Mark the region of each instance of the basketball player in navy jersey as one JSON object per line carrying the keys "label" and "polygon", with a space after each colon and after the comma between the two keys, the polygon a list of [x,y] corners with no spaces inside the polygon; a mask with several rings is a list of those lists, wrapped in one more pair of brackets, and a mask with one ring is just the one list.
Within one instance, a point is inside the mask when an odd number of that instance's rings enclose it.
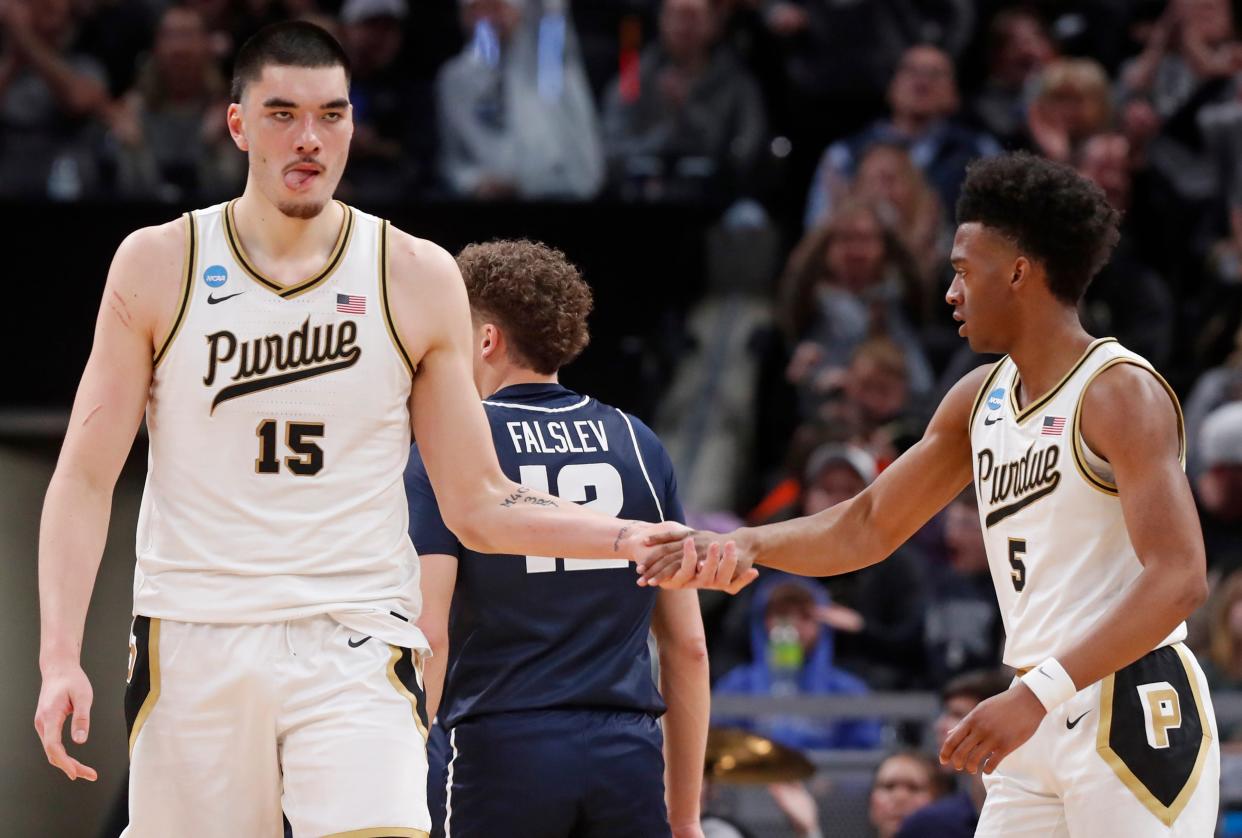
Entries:
{"label": "basketball player in navy jersey", "polygon": [[[586,562],[566,554],[489,556],[463,546],[444,523],[417,444],[406,473],[412,537],[422,559],[423,627],[435,653],[427,666],[427,693],[448,742],[439,750],[433,733],[429,791],[434,825],[453,838],[508,836],[539,838],[700,837],[699,800],[710,699],[703,629],[695,591],[637,588],[628,561]],[[655,522],[683,520],[671,462],[654,433],[634,417],[559,385],[557,371],[577,357],[588,341],[589,288],[560,251],[522,240],[468,246],[458,257],[469,295],[474,327],[474,380],[484,403],[501,465],[509,478],[610,515]],[[653,629],[659,647],[660,690],[653,681],[648,631]],[[663,743],[657,718],[664,714]]]}
{"label": "basketball player in navy jersey", "polygon": [[[957,209],[958,225],[951,257],[955,274],[945,297],[973,350],[1006,356],[968,374],[945,395],[923,437],[857,497],[814,516],[697,540],[704,565],[690,584],[736,590],[753,578],[755,562],[802,575],[836,575],[881,561],[973,481],[992,576],[1006,630],[1004,661],[1021,674],[1010,689],[979,704],[947,735],[940,759],[960,770],[984,771],[987,797],[975,835],[996,838],[1125,836],[1129,838],[1199,838],[1215,831],[1220,787],[1219,741],[1207,680],[1185,644],[1186,620],[1207,596],[1204,546],[1191,490],[1184,474],[1185,436],[1180,408],[1172,389],[1147,361],[1110,338],[1092,338],[1078,318],[1078,302],[1116,243],[1118,217],[1099,188],[1068,167],[1020,152],[978,162],[969,170]],[[668,571],[697,561],[695,545],[689,540],[670,549]],[[659,581],[665,562],[661,559],[639,582]]]}
{"label": "basketball player in navy jersey", "polygon": [[127,713],[130,730],[129,838],[232,838],[280,834],[282,808],[296,836],[359,835],[425,838],[431,822],[426,809],[425,717],[419,668],[427,643],[413,623],[419,613],[418,560],[408,534],[402,474],[414,430],[449,524],[472,548],[616,559],[639,557],[649,525],[624,522],[513,482],[501,471],[472,381],[469,308],[459,272],[450,254],[332,198],[347,161],[353,128],[347,55],[329,33],[306,22],[286,22],[263,29],[242,47],[235,63],[227,126],[250,168],[242,197],[129,235],[111,264],[88,360],[43,510],[39,550],[42,686],[34,722],[48,759],[71,779],[95,780],[97,772],[68,754],[61,738],[70,716],[73,743],[87,740],[92,689],[80,663],[85,618],[108,526],[112,489],[145,415],[150,441],[148,474],[139,521]]}

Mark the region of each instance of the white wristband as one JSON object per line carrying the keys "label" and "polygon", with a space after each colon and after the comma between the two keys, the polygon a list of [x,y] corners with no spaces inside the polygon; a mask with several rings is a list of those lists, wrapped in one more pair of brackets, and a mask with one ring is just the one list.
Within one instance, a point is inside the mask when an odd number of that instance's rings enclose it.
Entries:
{"label": "white wristband", "polygon": [[1038,666],[1029,671],[1019,679],[1035,694],[1048,713],[1056,708],[1074,696],[1078,690],[1071,678],[1055,657],[1050,657]]}

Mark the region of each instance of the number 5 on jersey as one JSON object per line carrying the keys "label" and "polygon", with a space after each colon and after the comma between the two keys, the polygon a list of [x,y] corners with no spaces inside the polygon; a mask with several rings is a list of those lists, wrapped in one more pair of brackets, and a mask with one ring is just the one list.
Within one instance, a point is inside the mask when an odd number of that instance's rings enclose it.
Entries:
{"label": "number 5 on jersey", "polygon": [[[557,475],[557,491],[553,493],[563,500],[569,500],[611,516],[619,515],[623,507],[623,482],[620,474],[613,465],[606,463],[566,464]],[[549,492],[548,467],[541,465],[521,465],[519,483],[538,491]],[[609,560],[588,560],[567,558],[562,560],[566,571],[628,567],[628,561],[623,559]],[[558,558],[527,555],[525,559],[527,574],[556,572]],[[587,488],[594,488],[594,498],[589,497]]]}
{"label": "number 5 on jersey", "polygon": [[1026,565],[1023,559],[1027,550],[1026,539],[1009,538],[1009,562],[1011,566],[1011,577],[1015,591],[1020,593],[1024,590],[1026,579]]}

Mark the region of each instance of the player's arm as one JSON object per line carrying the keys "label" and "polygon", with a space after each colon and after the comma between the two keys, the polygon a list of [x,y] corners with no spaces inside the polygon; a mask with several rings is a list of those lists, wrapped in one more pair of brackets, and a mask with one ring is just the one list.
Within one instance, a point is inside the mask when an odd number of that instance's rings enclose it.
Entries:
{"label": "player's arm", "polygon": [[449,651],[448,623],[457,574],[460,543],[444,522],[423,461],[421,447],[414,445],[403,477],[409,509],[409,535],[419,555],[420,573],[421,612],[417,624],[428,642],[433,656],[424,663],[423,675],[428,719],[433,721],[442,698]]}
{"label": "player's arm", "polygon": [[[471,324],[466,290],[453,258],[442,249],[394,230],[391,243],[391,299],[397,328],[416,366],[410,405],[413,428],[445,522],[467,548],[488,554],[565,555],[586,558],[645,558],[643,543],[652,525],[621,521],[510,481],[501,470],[484,410],[472,384]],[[680,525],[666,525],[669,531],[686,532]]]}
{"label": "player's arm", "polygon": [[433,656],[424,663],[423,673],[427,715],[429,720],[434,720],[442,695],[449,653],[448,619],[456,581],[458,561],[455,555],[431,554],[420,556],[420,583],[422,610],[417,623],[428,641]]}
{"label": "player's arm", "polygon": [[[1097,621],[1074,640],[1066,638],[1064,650],[1035,670],[1048,672],[1048,685],[1065,698],[1126,666],[1151,651],[1202,603],[1207,596],[1206,563],[1201,533],[1191,491],[1180,462],[1180,441],[1177,412],[1167,392],[1155,377],[1136,366],[1124,363],[1104,371],[1086,391],[1081,414],[1082,434],[1088,446],[1111,464],[1127,529],[1143,569],[1135,580]],[[1045,704],[1021,681],[1010,690],[979,705],[949,734],[940,757],[960,769],[975,772],[992,752],[983,769],[989,773],[1000,760],[1029,737],[1046,714]],[[1054,683],[1065,676],[1069,679],[1062,690]]]}
{"label": "player's arm", "polygon": [[[826,576],[844,573],[874,564],[889,556],[972,481],[972,460],[968,425],[974,402],[989,368],[981,367],[964,376],[947,394],[934,415],[922,439],[901,456],[859,495],[812,516],[753,528],[743,528],[722,536],[700,532],[694,537],[701,568],[686,585],[735,591],[752,578],[746,575],[754,563],[806,576]],[[671,542],[663,555],[640,569],[640,584],[659,584],[686,570],[681,545]],[[731,541],[736,545],[736,570],[732,562],[718,563],[719,545]]]}
{"label": "player's arm", "polygon": [[1105,370],[1087,390],[1082,409],[1082,434],[1088,446],[1111,464],[1129,537],[1143,568],[1136,580],[1090,630],[1057,657],[1079,690],[1126,666],[1152,650],[1203,603],[1207,595],[1206,562],[1201,529],[1191,489],[1180,460],[1180,437],[1177,411],[1164,386],[1148,371],[1128,363]]}
{"label": "player's arm", "polygon": [[707,651],[697,592],[692,590],[660,590],[657,595],[652,624],[659,651],[660,690],[668,709],[664,719],[665,786],[669,822],[673,836],[699,834],[700,804],[705,749],[710,718],[710,693]]}
{"label": "player's arm", "polygon": [[184,221],[134,232],[119,248],[110,269],[96,323],[93,345],[75,399],[64,441],[43,505],[39,543],[40,663],[42,686],[34,723],[49,760],[72,778],[96,779],[96,772],[68,755],[61,741],[64,719],[72,713],[72,739],[80,745],[88,736],[92,689],[80,663],[85,620],[108,529],[113,490],[143,416],[152,376],[154,339],[170,317],[180,285],[184,243]]}

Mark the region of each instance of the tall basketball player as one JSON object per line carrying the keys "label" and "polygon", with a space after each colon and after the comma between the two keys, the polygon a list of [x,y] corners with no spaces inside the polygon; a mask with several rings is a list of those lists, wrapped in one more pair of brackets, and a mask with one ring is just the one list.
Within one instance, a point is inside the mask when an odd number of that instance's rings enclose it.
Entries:
{"label": "tall basketball player", "polygon": [[[411,534],[421,558],[424,611],[420,622],[435,651],[426,672],[428,703],[439,708],[430,751],[433,825],[445,835],[544,838],[700,837],[699,805],[710,702],[706,650],[696,591],[639,589],[624,559],[609,564],[546,556],[487,556],[464,547],[445,526],[416,445],[405,478],[411,513]],[[605,512],[643,521],[683,520],[672,465],[660,441],[640,420],[558,384],[558,370],[578,356],[587,343],[591,290],[561,252],[529,241],[501,241],[467,247],[457,258],[467,287],[474,324],[474,378],[484,403],[503,470],[511,477]],[[647,638],[653,628],[658,642],[662,691],[654,683]]]}
{"label": "tall basketball player", "polygon": [[49,760],[73,779],[97,774],[67,754],[60,737],[68,715],[75,743],[87,739],[92,690],[79,664],[83,625],[109,519],[111,490],[145,412],[150,436],[148,476],[139,520],[127,713],[130,729],[130,837],[280,835],[282,809],[297,836],[425,836],[430,826],[425,800],[425,716],[419,667],[426,642],[414,623],[419,611],[419,566],[408,532],[402,477],[413,427],[448,526],[478,551],[638,559],[647,525],[631,525],[511,482],[501,471],[471,378],[471,325],[466,294],[456,264],[445,251],[331,199],[346,162],[352,130],[347,59],[333,37],[309,23],[285,23],[260,31],[238,54],[227,121],[235,142],[249,157],[248,183],[241,198],[129,236],[116,253],[59,463],[45,501],[40,549],[42,687],[35,722]]}
{"label": "tall basketball player", "polygon": [[813,517],[696,540],[647,567],[640,582],[650,583],[703,559],[691,585],[736,590],[754,577],[753,562],[811,576],[841,573],[881,561],[974,480],[993,578],[1007,633],[1004,661],[1021,673],[1010,690],[980,704],[949,734],[940,758],[960,769],[986,772],[987,797],[977,836],[1202,836],[1214,833],[1219,793],[1219,748],[1212,705],[1200,667],[1184,645],[1185,620],[1206,596],[1204,547],[1184,467],[1185,443],[1180,408],[1170,388],[1145,360],[1110,339],[1093,339],[1080,327],[1076,304],[1115,244],[1117,217],[1099,189],[1067,168],[1021,153],[976,163],[963,188],[953,252],[954,277],[946,297],[973,350],[1007,356],[966,376],[945,396],[923,438],[858,497]]}

